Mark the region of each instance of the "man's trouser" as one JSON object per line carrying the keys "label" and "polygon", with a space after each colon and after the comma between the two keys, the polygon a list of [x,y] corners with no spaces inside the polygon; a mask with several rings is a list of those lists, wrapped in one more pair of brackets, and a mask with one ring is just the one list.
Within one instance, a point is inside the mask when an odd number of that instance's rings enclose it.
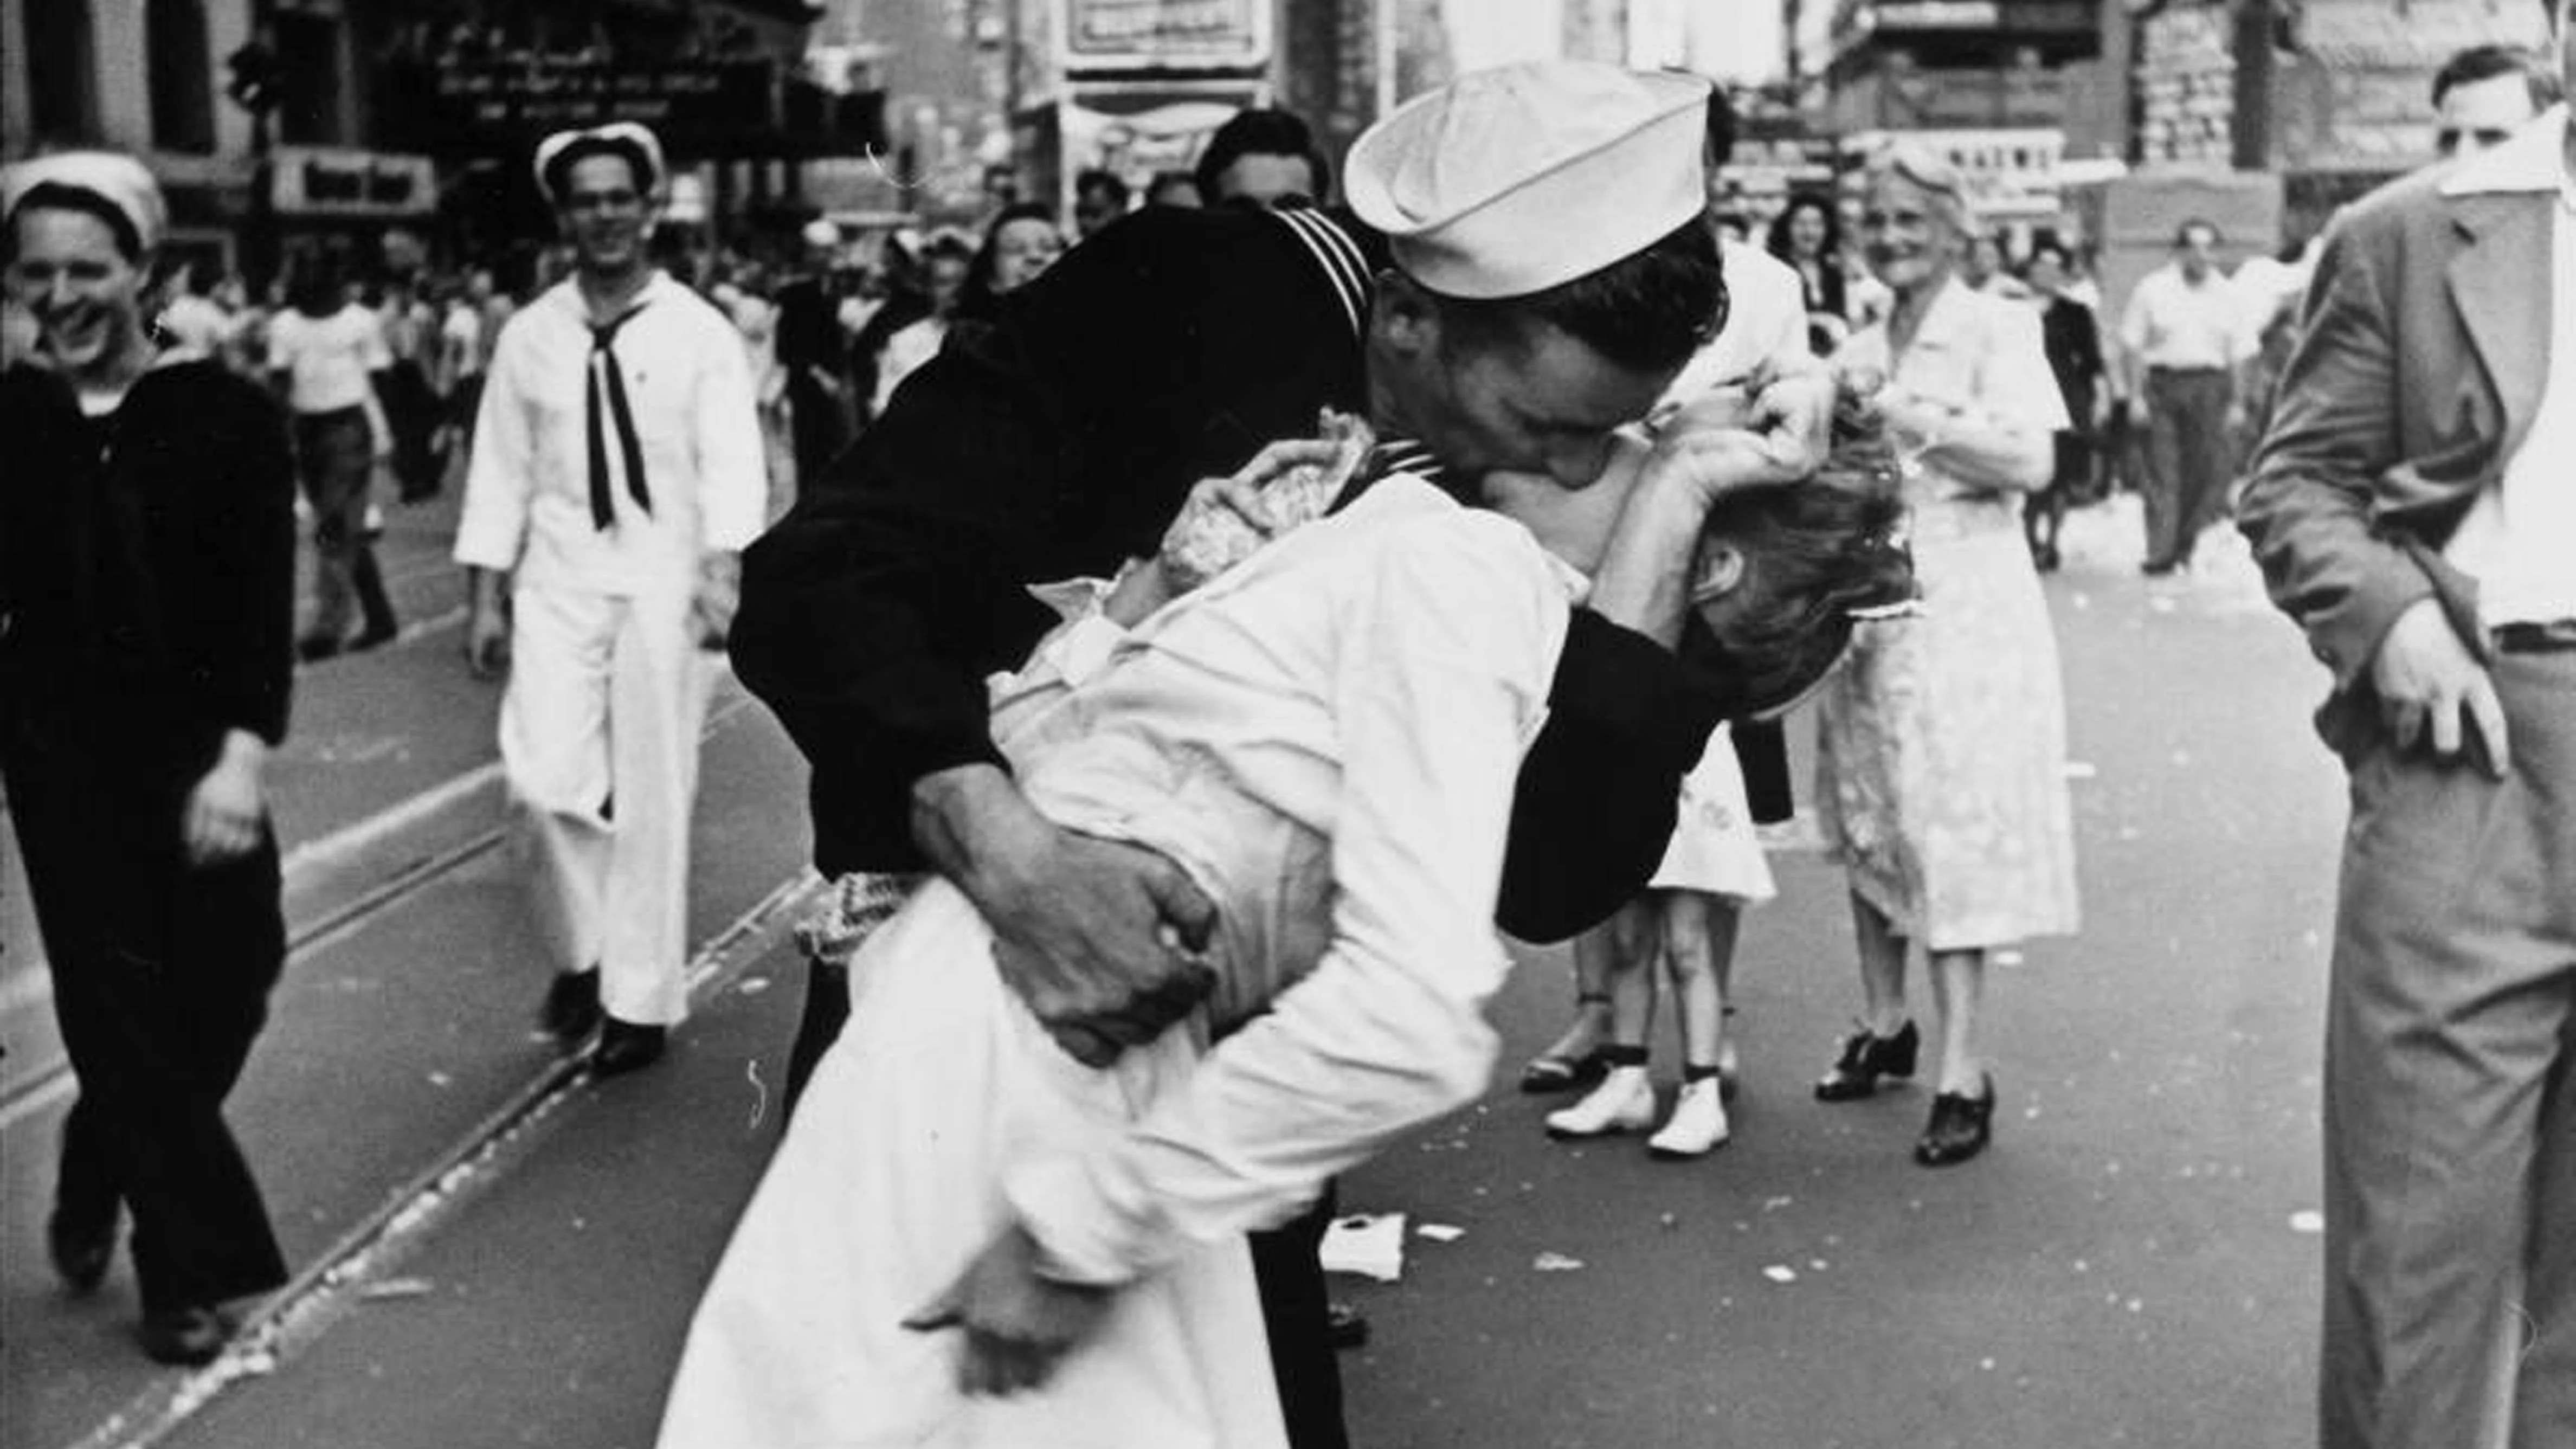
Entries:
{"label": "man's trouser", "polygon": [[512,665],[499,723],[500,754],[509,788],[522,817],[520,839],[536,919],[554,967],[565,972],[600,967],[602,1002],[609,1015],[633,1024],[671,1025],[684,1017],[689,827],[711,671],[692,634],[691,595],[685,587],[630,598],[540,583],[513,592]]}
{"label": "man's trouser", "polygon": [[2214,519],[2226,500],[2228,476],[2233,465],[2226,421],[2234,383],[2223,368],[2187,369],[2152,368],[2147,375],[2149,479],[2145,497],[2146,563],[2160,567],[2188,562],[2199,532]]}
{"label": "man's trouser", "polygon": [[2510,779],[2396,750],[2380,731],[2350,755],[2352,818],[2346,841],[2329,1003],[2325,1095],[2325,1304],[2320,1407],[2322,1449],[2563,1449],[2576,1443],[2576,1027],[2576,650],[2499,653],[2492,673],[2509,717]]}
{"label": "man's trouser", "polygon": [[56,1017],[80,1090],[63,1127],[56,1208],[76,1223],[113,1223],[120,1203],[132,1214],[132,1249],[142,1306],[148,1313],[208,1305],[273,1289],[286,1281],[286,1269],[255,1179],[221,1110],[257,1039],[285,954],[278,851],[266,827],[250,854],[218,865],[192,868],[179,859],[178,811],[107,805],[77,775],[32,765],[13,775],[11,805],[51,972]]}
{"label": "man's trouser", "polygon": [[348,634],[353,608],[363,608],[369,629],[389,633],[394,621],[364,524],[373,467],[373,434],[364,408],[353,407],[324,413],[295,415],[293,433],[300,478],[311,513],[316,553],[316,611],[307,632],[312,637],[342,642]]}

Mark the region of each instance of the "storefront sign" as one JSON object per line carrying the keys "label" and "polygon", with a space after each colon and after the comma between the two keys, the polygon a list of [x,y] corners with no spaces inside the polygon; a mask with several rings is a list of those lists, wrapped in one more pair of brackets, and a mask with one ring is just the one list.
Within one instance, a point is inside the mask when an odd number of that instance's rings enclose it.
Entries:
{"label": "storefront sign", "polygon": [[445,62],[436,73],[436,96],[453,126],[474,137],[519,141],[531,134],[628,120],[651,126],[670,144],[705,144],[747,131],[768,131],[776,126],[776,68],[771,60],[756,58],[609,64],[568,58],[542,57],[519,60]]}
{"label": "storefront sign", "polygon": [[428,215],[436,210],[438,194],[435,167],[430,157],[334,148],[279,146],[271,153],[273,209],[281,216],[377,219]]}
{"label": "storefront sign", "polygon": [[1066,66],[1071,69],[1258,68],[1269,62],[1271,6],[1264,0],[1058,0],[1063,9],[1056,26]]}

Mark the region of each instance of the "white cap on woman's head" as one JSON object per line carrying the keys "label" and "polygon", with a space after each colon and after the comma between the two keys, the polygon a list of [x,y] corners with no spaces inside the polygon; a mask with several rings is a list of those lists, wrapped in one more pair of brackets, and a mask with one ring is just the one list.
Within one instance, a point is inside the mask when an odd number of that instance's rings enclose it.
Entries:
{"label": "white cap on woman's head", "polygon": [[1358,138],[1346,162],[1345,194],[1360,219],[1386,235],[1401,269],[1434,293],[1493,300],[1534,294],[1595,272],[1642,250],[1702,213],[1706,198],[1701,156],[1710,83],[1698,77],[1579,61],[1539,61],[1473,72],[1396,110]]}
{"label": "white cap on woman's head", "polygon": [[141,252],[155,249],[167,233],[167,208],[161,191],[148,169],[130,155],[107,151],[70,151],[35,157],[0,170],[0,218],[12,217],[29,193],[48,185],[91,195],[125,219]]}
{"label": "white cap on woman's head", "polygon": [[663,148],[653,131],[634,122],[619,122],[591,128],[567,130],[552,134],[539,143],[533,157],[533,171],[539,188],[553,204],[560,205],[564,198],[558,193],[572,164],[591,155],[615,155],[627,158],[638,168],[637,189],[647,195],[659,192],[666,169]]}

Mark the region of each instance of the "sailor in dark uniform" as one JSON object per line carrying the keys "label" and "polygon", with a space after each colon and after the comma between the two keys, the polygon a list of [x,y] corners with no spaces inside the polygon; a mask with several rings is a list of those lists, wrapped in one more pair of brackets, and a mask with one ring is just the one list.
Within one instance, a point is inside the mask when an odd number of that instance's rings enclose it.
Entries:
{"label": "sailor in dark uniform", "polygon": [[[828,875],[940,871],[964,889],[1003,938],[1004,974],[1071,1049],[1095,1062],[1151,1036],[1194,1004],[1199,975],[1185,948],[1207,928],[1207,906],[1174,867],[1147,852],[1057,830],[1020,799],[988,730],[987,674],[1017,667],[1055,619],[1028,585],[1107,573],[1154,546],[1194,486],[1233,475],[1270,442],[1313,436],[1321,408],[1361,413],[1389,440],[1380,468],[1435,459],[1461,494],[1493,470],[1546,474],[1575,489],[1597,477],[1613,429],[1644,415],[1723,310],[1718,259],[1701,211],[1704,82],[1558,62],[1467,78],[1398,112],[1353,148],[1347,184],[1355,213],[1146,210],[1108,227],[1006,303],[997,325],[961,329],[783,521],[749,550],[731,650],[741,679],[779,715],[810,761],[817,864]],[[1516,937],[1558,941],[1607,916],[1647,881],[1672,830],[1679,783],[1728,705],[1720,682],[1687,676],[1635,604],[1665,581],[1617,579],[1615,558],[1572,623],[1541,734],[1521,773],[1498,921]],[[1312,1216],[1255,1240],[1264,1305],[1292,1443],[1345,1443]],[[1818,453],[1831,387],[1801,378],[1767,401],[1782,477],[1802,476]],[[798,1081],[847,1013],[846,982],[818,969],[790,1076]],[[1657,457],[1686,470],[1689,448],[1668,439]]]}

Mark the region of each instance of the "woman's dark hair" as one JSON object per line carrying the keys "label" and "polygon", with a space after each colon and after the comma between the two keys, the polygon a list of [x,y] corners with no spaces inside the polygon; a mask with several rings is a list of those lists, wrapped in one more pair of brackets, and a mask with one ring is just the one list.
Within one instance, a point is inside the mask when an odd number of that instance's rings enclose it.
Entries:
{"label": "woman's dark hair", "polygon": [[959,296],[956,315],[960,319],[993,320],[998,312],[999,295],[994,292],[993,285],[998,262],[998,242],[1005,229],[1015,222],[1038,221],[1053,229],[1059,225],[1055,212],[1046,204],[1020,201],[1001,208],[988,223],[981,244],[972,256]]}
{"label": "woman's dark hair", "polygon": [[1247,155],[1278,155],[1294,157],[1307,162],[1314,188],[1307,200],[1317,206],[1329,202],[1332,189],[1331,169],[1304,119],[1286,110],[1256,108],[1243,110],[1220,126],[1211,136],[1196,165],[1194,176],[1204,204],[1211,206],[1220,204],[1218,181],[1236,161]]}
{"label": "woman's dark hair", "polygon": [[1577,279],[1528,296],[1486,300],[1437,296],[1446,346],[1519,346],[1525,335],[1517,329],[1534,322],[1554,326],[1621,366],[1648,372],[1680,367],[1723,326],[1729,304],[1716,237],[1704,218],[1696,216],[1640,252]]}
{"label": "woman's dark hair", "polygon": [[1792,225],[1800,210],[1814,210],[1824,225],[1824,238],[1818,253],[1820,258],[1830,260],[1841,254],[1842,242],[1838,218],[1833,204],[1822,195],[1811,192],[1793,193],[1766,232],[1766,250],[1779,260],[1795,262],[1791,239]]}
{"label": "woman's dark hair", "polygon": [[1703,536],[1724,539],[1744,552],[1747,569],[1721,636],[1695,619],[1685,645],[1694,665],[1705,671],[1727,718],[1743,718],[1786,706],[1808,690],[1840,660],[1862,618],[1872,611],[1897,610],[1918,597],[1911,557],[1899,535],[1904,516],[1893,455],[1874,429],[1863,435],[1845,434],[1816,476],[1803,482],[1742,488],[1722,494],[1711,505]]}
{"label": "woman's dark hair", "polygon": [[18,221],[24,214],[36,210],[68,210],[91,216],[108,227],[118,250],[128,263],[139,263],[145,255],[141,235],[126,213],[96,191],[51,180],[29,188],[10,209],[5,220],[7,256],[15,258]]}
{"label": "woman's dark hair", "polygon": [[1114,172],[1103,169],[1093,168],[1081,171],[1076,178],[1074,190],[1077,197],[1088,197],[1096,193],[1108,199],[1123,211],[1130,199],[1130,190],[1124,179]]}

